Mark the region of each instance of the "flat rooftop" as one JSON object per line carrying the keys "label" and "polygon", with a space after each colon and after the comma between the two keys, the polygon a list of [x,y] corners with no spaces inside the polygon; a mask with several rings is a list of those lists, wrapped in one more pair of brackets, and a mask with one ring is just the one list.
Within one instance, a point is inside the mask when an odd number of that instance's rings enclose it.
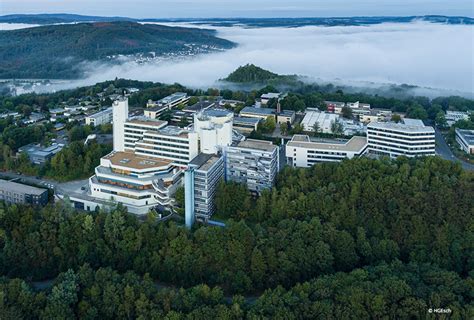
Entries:
{"label": "flat rooftop", "polygon": [[160,130],[156,132],[152,132],[153,134],[157,134],[156,133],[165,135],[170,136],[183,137],[187,137],[189,133],[189,131],[177,126],[173,126],[169,125],[160,129]]}
{"label": "flat rooftop", "polygon": [[221,156],[217,156],[212,154],[207,154],[201,153],[193,159],[189,164],[189,166],[194,166],[199,170],[208,171],[220,158],[221,160]]}
{"label": "flat rooftop", "polygon": [[210,117],[226,117],[234,113],[230,111],[225,109],[211,108],[207,109],[202,111],[202,115]]}
{"label": "flat rooftop", "polygon": [[404,124],[410,126],[418,126],[423,127],[425,126],[422,120],[418,119],[404,118],[403,121]]}
{"label": "flat rooftop", "polygon": [[270,116],[274,115],[276,110],[275,109],[267,108],[261,108],[246,106],[248,107],[244,107],[240,112],[241,114],[244,113],[260,115],[266,116]]}
{"label": "flat rooftop", "polygon": [[172,94],[157,101],[159,103],[168,104],[166,103],[171,103],[177,100],[187,97],[187,94],[182,92],[177,92]]}
{"label": "flat rooftop", "polygon": [[48,190],[41,188],[39,188],[27,185],[9,181],[4,180],[0,180],[0,190],[5,191],[7,190],[16,193],[23,193],[27,194],[38,195],[38,196],[42,194]]}
{"label": "flat rooftop", "polygon": [[292,147],[298,147],[312,149],[332,151],[338,151],[357,152],[362,150],[367,144],[367,137],[355,136],[350,139],[345,141],[335,140],[331,142],[314,142],[310,140],[309,136],[305,135],[294,135],[291,141],[287,142],[287,146]]}
{"label": "flat rooftop", "polygon": [[112,164],[116,166],[127,167],[133,169],[150,169],[158,167],[164,167],[170,165],[172,161],[165,159],[150,157],[139,155],[132,152],[113,152],[103,157],[109,160],[110,160]]}
{"label": "flat rooftop", "polygon": [[96,118],[103,115],[109,113],[113,113],[112,108],[107,108],[109,109],[102,110],[98,112],[92,114],[87,117],[91,118]]}
{"label": "flat rooftop", "polygon": [[469,145],[474,145],[474,130],[460,129],[456,128],[455,130],[457,134],[461,136]]}
{"label": "flat rooftop", "polygon": [[281,93],[277,93],[271,92],[270,93],[266,93],[261,95],[261,98],[266,99],[272,99],[280,97]]}
{"label": "flat rooftop", "polygon": [[434,133],[433,127],[429,126],[425,126],[421,120],[415,119],[404,119],[404,123],[384,122],[373,122],[369,123],[367,127],[368,129],[373,128],[390,130],[402,132],[418,133]]}
{"label": "flat rooftop", "polygon": [[[240,112],[240,114],[246,114],[244,113],[251,114],[265,116],[271,116],[276,114],[276,110],[271,108],[255,107],[248,106],[243,108]],[[295,112],[291,110],[281,110],[280,115],[283,116],[289,116],[291,117]]]}
{"label": "flat rooftop", "polygon": [[345,106],[345,102],[333,101],[325,101],[323,102],[327,105],[333,105],[341,107],[344,107]]}
{"label": "flat rooftop", "polygon": [[234,117],[234,124],[239,123],[249,124],[253,124],[253,125],[257,124],[261,121],[263,121],[259,118],[243,117]]}
{"label": "flat rooftop", "polygon": [[33,154],[44,155],[53,154],[57,153],[63,149],[64,145],[64,144],[53,143],[51,146],[45,147],[38,144],[36,144],[32,143],[21,147],[17,150],[20,152],[25,152],[29,154]]}
{"label": "flat rooftop", "polygon": [[160,106],[153,107],[147,108],[143,111],[160,111],[166,109],[167,109],[169,108],[165,105],[162,105]]}
{"label": "flat rooftop", "polygon": [[215,102],[211,101],[201,101],[189,106],[186,107],[182,110],[186,111],[190,111],[195,112],[205,109],[209,108],[215,105]]}
{"label": "flat rooftop", "polygon": [[166,121],[144,117],[138,117],[130,119],[125,123],[127,123],[149,126],[159,127],[160,128],[168,124],[168,122]]}
{"label": "flat rooftop", "polygon": [[273,151],[278,147],[275,145],[270,141],[252,139],[248,139],[238,143],[236,146],[240,148],[254,149],[259,150],[272,152]]}

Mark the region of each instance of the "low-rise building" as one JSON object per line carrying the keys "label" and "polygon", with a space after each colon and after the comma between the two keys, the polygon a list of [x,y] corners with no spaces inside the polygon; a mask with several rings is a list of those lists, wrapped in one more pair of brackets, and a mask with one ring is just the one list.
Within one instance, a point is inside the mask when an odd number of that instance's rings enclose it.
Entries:
{"label": "low-rise building", "polygon": [[365,133],[366,129],[366,128],[361,122],[350,119],[340,119],[340,122],[343,126],[343,134],[347,136],[351,136],[359,134]]}
{"label": "low-rise building", "polygon": [[174,123],[180,123],[184,121],[187,123],[192,123],[193,121],[195,112],[186,111],[180,110],[173,110],[171,121]]}
{"label": "low-rise building", "polygon": [[86,125],[100,126],[101,125],[112,123],[113,119],[113,113],[112,108],[108,108],[106,109],[90,115],[85,117],[85,121]]}
{"label": "low-rise building", "polygon": [[18,149],[19,154],[23,153],[27,154],[30,161],[34,164],[42,165],[49,160],[56,154],[62,150],[65,144],[54,143],[50,146],[45,147],[38,144],[30,144],[23,146]]}
{"label": "low-rise building", "polygon": [[63,114],[67,111],[63,108],[53,108],[55,109],[50,109],[49,112],[52,116],[64,115]]}
{"label": "low-rise building", "polygon": [[22,115],[20,113],[16,112],[6,112],[8,113],[4,113],[0,115],[0,118],[4,119],[10,117],[14,118],[15,119],[20,118]]}
{"label": "low-rise building", "polygon": [[325,104],[328,112],[339,114],[341,113],[342,109],[345,105],[345,103],[344,102],[330,101],[324,101]]}
{"label": "low-rise building", "polygon": [[350,102],[346,103],[346,106],[352,109],[362,109],[369,110],[371,108],[371,104],[361,103],[358,101],[355,102]]}
{"label": "low-rise building", "polygon": [[144,116],[151,119],[158,119],[165,111],[169,110],[167,106],[154,106],[156,107],[151,107],[144,110]]}
{"label": "low-rise building", "polygon": [[460,147],[463,151],[469,154],[474,154],[474,130],[468,130],[456,128],[455,130],[456,140]]}
{"label": "low-rise building", "polygon": [[421,120],[404,118],[402,123],[384,122],[372,122],[367,125],[368,152],[375,155],[386,155],[392,158],[400,156],[405,156],[410,157],[435,155],[435,132],[433,128],[429,126],[425,126]]}
{"label": "low-rise building", "polygon": [[147,106],[147,108],[164,107],[168,108],[166,109],[171,109],[181,104],[182,104],[186,103],[189,99],[188,95],[185,93],[181,92],[177,92],[168,96],[157,101],[148,101]]}
{"label": "low-rise building", "polygon": [[182,111],[196,113],[207,109],[216,107],[217,103],[215,101],[203,100],[204,101],[200,101],[192,105],[184,107]]}
{"label": "low-rise building", "polygon": [[239,183],[245,184],[250,191],[258,193],[273,186],[279,167],[279,147],[268,141],[250,139],[239,142],[234,146],[226,147],[226,177],[227,181],[233,181]]}
{"label": "low-rise building", "polygon": [[338,115],[331,113],[322,112],[315,109],[307,109],[306,113],[301,123],[305,131],[313,132],[315,128],[316,123],[320,132],[325,133],[332,133],[332,124],[337,121],[338,121],[339,117]]}
{"label": "low-rise building", "polygon": [[286,144],[286,155],[289,165],[296,167],[309,167],[320,162],[339,162],[345,159],[349,159],[363,155],[366,151],[367,147],[367,141],[366,137],[356,136],[352,137],[350,140],[312,141],[308,135],[294,135],[291,141]]}
{"label": "low-rise building", "polygon": [[199,112],[212,108],[216,107],[217,103],[216,103],[212,101],[200,101],[190,106],[186,106],[184,109],[180,110],[173,110],[171,121],[175,123],[179,123],[183,121],[183,119],[188,123],[192,123],[194,119],[194,115]]}
{"label": "low-rise building", "polygon": [[234,129],[240,132],[247,133],[251,132],[255,130],[256,131],[258,127],[258,125],[262,119],[260,118],[256,118],[238,117],[234,117],[233,126]]}
{"label": "low-rise building", "polygon": [[[240,117],[253,118],[267,119],[269,117],[276,117],[276,110],[271,108],[253,107],[248,106],[243,108],[240,112]],[[283,110],[277,115],[276,122],[280,123],[293,123],[295,119],[295,111]]]}
{"label": "low-rise building", "polygon": [[27,118],[29,119],[23,120],[23,123],[28,124],[32,124],[37,123],[45,119],[46,119],[46,117],[45,115],[41,113],[34,112]]}
{"label": "low-rise building", "polygon": [[456,111],[452,111],[448,110],[446,113],[445,117],[448,125],[451,126],[458,121],[463,120],[469,120],[470,114],[469,112]]}
{"label": "low-rise building", "polygon": [[275,93],[271,92],[269,93],[265,93],[260,96],[260,101],[262,105],[266,105],[272,99],[281,99],[285,97],[286,95],[287,94],[279,93]]}
{"label": "low-rise building", "polygon": [[219,105],[220,107],[231,106],[229,107],[234,108],[240,105],[244,105],[245,102],[238,100],[221,99],[220,101],[219,99]]}
{"label": "low-rise building", "polygon": [[[360,121],[366,124],[370,123],[371,122],[385,122],[390,121],[393,114],[394,113],[390,110],[380,109],[372,109],[368,111],[370,112],[357,114],[357,117],[358,115]],[[402,119],[404,115],[400,113],[398,113]]]}
{"label": "low-rise building", "polygon": [[21,204],[42,205],[46,205],[48,202],[48,190],[43,188],[39,188],[31,186],[9,181],[4,180],[0,180],[0,200],[8,203]]}

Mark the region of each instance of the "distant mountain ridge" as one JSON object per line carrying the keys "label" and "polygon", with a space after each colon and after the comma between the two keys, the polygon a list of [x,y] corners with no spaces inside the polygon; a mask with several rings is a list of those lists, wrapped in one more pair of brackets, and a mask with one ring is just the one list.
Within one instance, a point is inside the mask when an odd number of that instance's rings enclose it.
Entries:
{"label": "distant mountain ridge", "polygon": [[115,17],[87,16],[61,13],[63,14],[15,14],[0,16],[0,23],[15,23],[38,24],[42,25],[59,23],[119,21],[152,22],[188,22],[198,24],[208,24],[216,26],[233,26],[237,24],[249,27],[296,27],[312,25],[329,26],[367,25],[385,23],[407,23],[417,21],[423,21],[435,23],[456,24],[466,24],[470,25],[474,24],[474,18],[459,16],[428,15],[418,16],[397,16],[387,17],[383,16],[363,17],[316,17],[294,18],[215,18],[204,19],[202,18],[170,19],[155,19],[151,18],[143,19],[137,19],[126,17]]}
{"label": "distant mountain ridge", "polygon": [[73,14],[59,13],[61,14],[15,14],[0,16],[0,23],[14,23],[37,24],[42,25],[63,23],[84,22],[98,22],[105,21],[109,22],[116,21],[135,21],[135,19],[122,17],[112,17],[90,16],[81,15]]}
{"label": "distant mountain ridge", "polygon": [[144,61],[165,55],[178,55],[195,54],[227,49],[236,46],[233,42],[216,37],[214,30],[191,28],[174,27],[152,24],[143,24],[126,21],[117,21],[113,22],[103,22],[51,25],[7,31],[0,31],[0,78],[37,78],[70,79],[81,77],[80,64],[84,61],[113,61],[114,57],[139,55]]}

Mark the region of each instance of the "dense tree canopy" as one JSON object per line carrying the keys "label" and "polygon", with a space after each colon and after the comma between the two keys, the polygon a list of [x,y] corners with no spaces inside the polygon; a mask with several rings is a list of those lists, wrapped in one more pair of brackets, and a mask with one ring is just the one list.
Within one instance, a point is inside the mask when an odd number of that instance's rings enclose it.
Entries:
{"label": "dense tree canopy", "polygon": [[[219,186],[216,217],[225,220],[226,228],[198,225],[191,231],[174,222],[159,223],[152,213],[143,222],[120,207],[110,212],[99,211],[94,213],[77,212],[67,203],[39,208],[13,205],[0,207],[0,275],[4,277],[0,282],[0,318],[67,318],[78,317],[91,319],[136,318],[186,318],[207,319],[218,316],[225,318],[271,318],[282,319],[305,318],[423,318],[430,307],[450,308],[454,319],[468,318],[471,307],[474,261],[474,175],[455,164],[436,157],[422,159],[374,160],[364,158],[317,165],[307,169],[285,168],[278,176],[276,187],[254,199],[242,185],[223,183]],[[36,173],[60,180],[83,178],[90,175],[101,156],[110,151],[110,146],[74,141]],[[29,170],[29,162],[23,157],[13,158],[15,148],[26,143],[43,141],[52,128],[40,126],[25,127],[14,124],[11,118],[0,120],[3,129],[1,163],[7,169]],[[138,105],[185,88],[141,83],[143,91],[130,97],[131,103]],[[85,92],[77,91],[45,96],[31,95],[22,98],[47,107],[50,103],[71,99]],[[320,103],[330,94],[300,93],[289,96],[285,103],[311,105]],[[428,115],[445,108],[443,99],[436,107],[429,101],[418,99],[411,106],[413,110]],[[87,89],[89,94],[133,84],[122,79]],[[54,286],[39,291],[31,287],[31,280],[54,279]],[[81,140],[88,132],[88,128],[70,130],[70,140]],[[462,121],[455,126],[466,128],[471,127],[471,121]],[[254,91],[241,98],[255,99],[258,93]],[[263,122],[262,126],[275,126],[273,118]],[[22,102],[12,97],[13,106]],[[240,297],[233,294],[245,294],[247,299]],[[286,129],[294,133],[296,127]]]}

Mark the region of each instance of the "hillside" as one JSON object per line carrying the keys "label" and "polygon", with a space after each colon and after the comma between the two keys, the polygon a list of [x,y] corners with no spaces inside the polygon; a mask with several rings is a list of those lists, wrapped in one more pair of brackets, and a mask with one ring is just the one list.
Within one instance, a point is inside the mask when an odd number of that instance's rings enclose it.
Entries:
{"label": "hillside", "polygon": [[231,73],[225,78],[221,81],[244,84],[260,83],[275,84],[286,84],[298,81],[296,75],[280,75],[251,64],[246,64],[248,65],[241,66]]}
{"label": "hillside", "polygon": [[145,55],[151,58],[166,55],[184,55],[202,53],[230,48],[234,46],[232,42],[216,37],[214,30],[175,27],[122,21],[109,22],[84,23],[68,25],[54,25],[7,31],[0,31],[0,78],[46,78],[67,79],[80,77],[82,73],[80,66],[81,61],[111,60],[118,55]]}

